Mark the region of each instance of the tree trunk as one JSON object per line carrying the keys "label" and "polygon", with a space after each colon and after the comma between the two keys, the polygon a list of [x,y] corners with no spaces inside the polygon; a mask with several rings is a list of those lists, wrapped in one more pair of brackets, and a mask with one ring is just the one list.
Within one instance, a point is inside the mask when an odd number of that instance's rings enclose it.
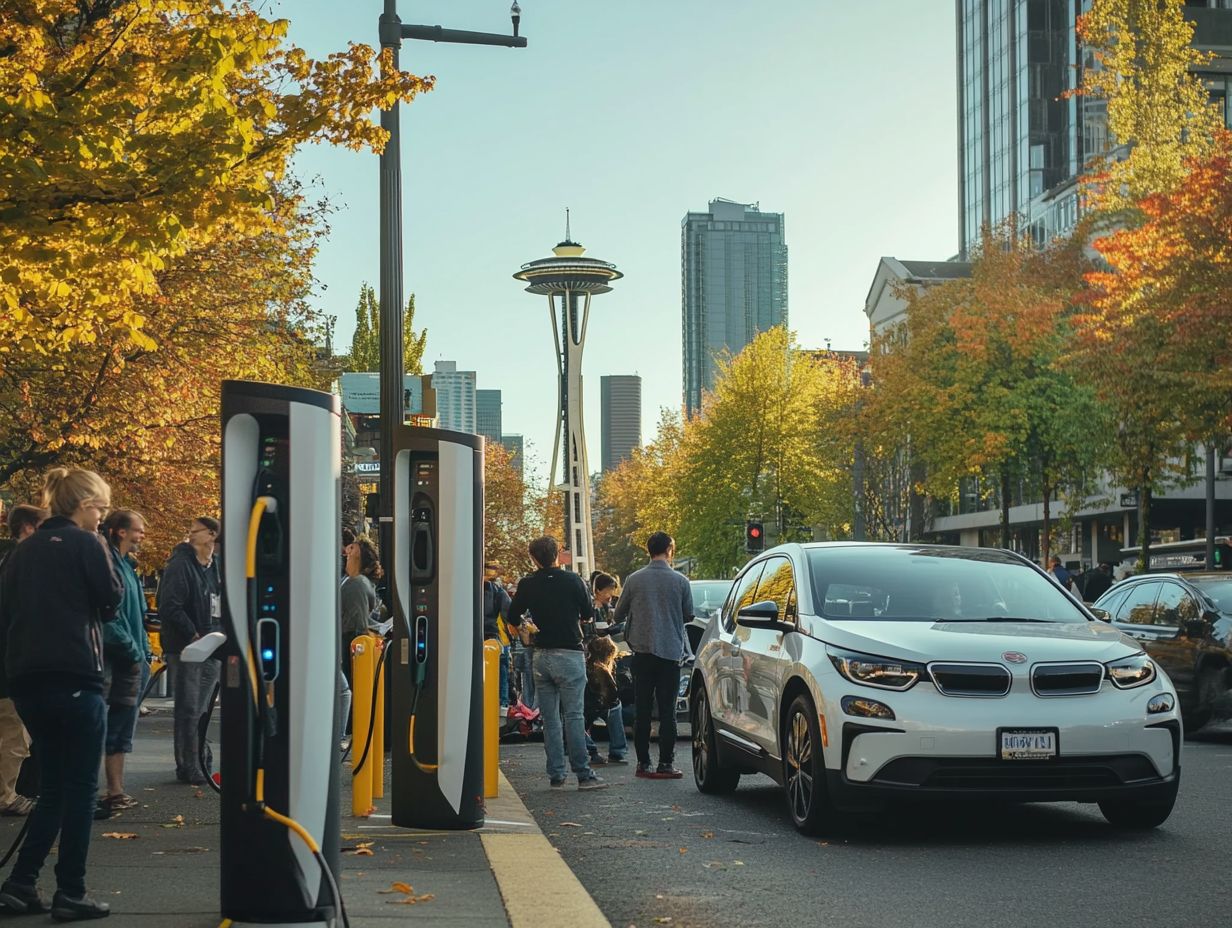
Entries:
{"label": "tree trunk", "polygon": [[1140,546],[1140,554],[1136,569],[1136,573],[1144,573],[1149,566],[1151,530],[1150,518],[1151,492],[1151,482],[1148,478],[1149,472],[1145,472],[1138,491],[1138,526]]}
{"label": "tree trunk", "polygon": [[1003,466],[1000,472],[1001,514],[1001,539],[1000,546],[1004,549],[1010,548],[1010,489],[1011,483],[1009,469]]}
{"label": "tree trunk", "polygon": [[1051,509],[1051,492],[1052,488],[1046,477],[1042,479],[1043,499],[1043,535],[1041,557],[1041,564],[1047,569],[1049,563],[1050,553]]}

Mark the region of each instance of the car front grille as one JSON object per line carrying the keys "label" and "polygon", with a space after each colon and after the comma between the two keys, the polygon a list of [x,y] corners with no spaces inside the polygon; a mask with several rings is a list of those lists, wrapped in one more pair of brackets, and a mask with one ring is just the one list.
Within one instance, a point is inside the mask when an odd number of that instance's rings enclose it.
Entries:
{"label": "car front grille", "polygon": [[995,790],[1066,789],[1128,785],[1158,779],[1158,774],[1147,758],[1141,755],[1110,755],[1094,757],[1060,757],[1047,761],[1020,762],[984,759],[905,757],[888,762],[875,776],[873,783],[890,786],[907,786],[948,790]]}
{"label": "car front grille", "polygon": [[1043,697],[1092,695],[1101,689],[1105,672],[1103,665],[1095,662],[1082,662],[1078,663],[1038,664],[1032,668],[1031,677],[1032,688],[1036,695]]}
{"label": "car front grille", "polygon": [[964,697],[1003,697],[1010,691],[1011,679],[1009,671],[999,664],[934,663],[929,665],[928,669],[934,684],[942,695]]}

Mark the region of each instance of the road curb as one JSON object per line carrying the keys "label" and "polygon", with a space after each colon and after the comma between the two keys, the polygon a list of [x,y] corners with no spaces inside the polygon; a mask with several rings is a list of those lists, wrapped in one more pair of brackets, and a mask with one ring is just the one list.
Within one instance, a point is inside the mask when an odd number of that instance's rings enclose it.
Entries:
{"label": "road curb", "polygon": [[548,840],[502,771],[500,775],[500,802],[507,808],[516,812],[517,818],[531,824],[520,833],[482,832],[480,838],[505,906],[511,928],[612,928],[598,906],[556,849]]}

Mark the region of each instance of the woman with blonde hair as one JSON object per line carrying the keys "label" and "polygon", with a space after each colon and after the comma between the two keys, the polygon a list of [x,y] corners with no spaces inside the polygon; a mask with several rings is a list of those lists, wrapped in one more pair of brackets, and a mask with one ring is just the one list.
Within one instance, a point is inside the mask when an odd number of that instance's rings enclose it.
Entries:
{"label": "woman with blonde hair", "polygon": [[123,590],[98,525],[110,506],[110,488],[94,471],[56,468],[46,475],[43,504],[52,513],[33,535],[15,549],[0,580],[0,627],[5,645],[5,667],[11,695],[38,751],[41,765],[39,799],[30,817],[28,834],[8,879],[0,886],[0,909],[11,914],[47,912],[49,907],[37,888],[38,874],[58,836],[57,888],[49,910],[57,921],[100,918],[109,914],[109,906],[86,895],[85,872],[105,730],[106,708],[102,694],[104,659],[102,622],[113,620]]}

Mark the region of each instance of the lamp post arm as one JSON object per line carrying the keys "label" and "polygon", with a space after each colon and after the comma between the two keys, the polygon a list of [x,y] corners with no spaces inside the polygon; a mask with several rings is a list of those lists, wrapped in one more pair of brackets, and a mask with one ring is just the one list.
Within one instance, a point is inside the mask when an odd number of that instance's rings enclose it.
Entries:
{"label": "lamp post arm", "polygon": [[514,48],[527,48],[527,37],[461,30],[447,29],[439,26],[400,24],[400,38],[459,44],[499,46]]}

